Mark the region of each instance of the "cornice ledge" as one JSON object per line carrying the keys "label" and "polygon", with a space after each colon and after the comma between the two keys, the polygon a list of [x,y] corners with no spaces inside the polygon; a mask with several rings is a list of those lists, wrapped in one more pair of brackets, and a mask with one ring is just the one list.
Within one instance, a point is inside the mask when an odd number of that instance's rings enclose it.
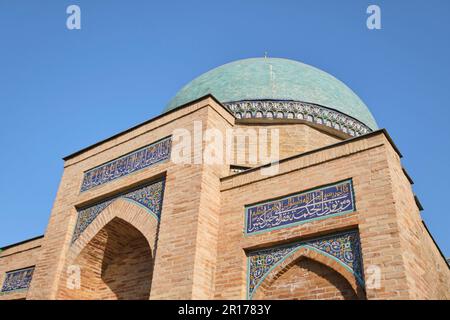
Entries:
{"label": "cornice ledge", "polygon": [[323,147],[288,157],[284,158],[279,161],[280,169],[277,174],[270,176],[261,175],[258,170],[269,167],[271,163],[259,166],[231,175],[221,178],[221,192],[248,184],[278,176],[309,167],[364,151],[380,147],[386,144],[385,141],[373,140],[373,138],[382,135],[391,145],[396,152],[401,156],[385,129],[380,129],[363,135]]}

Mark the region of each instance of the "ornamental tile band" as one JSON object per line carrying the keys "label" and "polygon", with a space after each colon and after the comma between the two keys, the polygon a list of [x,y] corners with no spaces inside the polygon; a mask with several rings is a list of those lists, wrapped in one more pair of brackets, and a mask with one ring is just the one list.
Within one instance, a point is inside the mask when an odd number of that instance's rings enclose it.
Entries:
{"label": "ornamental tile band", "polygon": [[138,204],[146,209],[158,220],[159,220],[161,214],[164,186],[164,180],[160,180],[125,194],[119,195],[115,197],[86,208],[78,210],[78,216],[76,225],[72,239],[72,243],[75,242],[82,233],[99,214],[113,202],[118,199],[125,199]]}
{"label": "ornamental tile band", "polygon": [[284,227],[295,225],[313,220],[327,218],[335,215],[349,213],[355,211],[352,180],[342,182],[290,196],[277,200],[262,203],[246,207],[245,212],[245,233],[249,235]]}
{"label": "ornamental tile band", "polygon": [[24,269],[8,272],[7,271],[5,278],[1,291],[1,293],[6,293],[18,290],[21,290],[29,288],[32,278],[34,270],[34,266],[29,268]]}
{"label": "ornamental tile band", "polygon": [[357,136],[368,133],[373,131],[367,125],[345,114],[335,110],[318,105],[299,101],[271,100],[244,100],[246,101],[228,102],[223,104],[238,118],[259,118],[272,119],[276,118],[283,119],[295,119],[304,120],[309,122],[327,126],[343,132],[352,136]]}
{"label": "ornamental tile band", "polygon": [[362,258],[358,231],[354,230],[348,232],[331,235],[323,237],[271,248],[254,251],[248,254],[248,298],[251,299],[257,288],[271,271],[285,259],[292,254],[302,248],[308,248],[326,256],[330,257],[337,261],[347,269],[352,272],[359,283],[364,286],[364,280]]}
{"label": "ornamental tile band", "polygon": [[170,158],[171,144],[171,136],[159,141],[105,164],[85,172],[81,188],[81,192],[84,192],[90,189],[130,174],[140,170],[157,164],[167,160]]}

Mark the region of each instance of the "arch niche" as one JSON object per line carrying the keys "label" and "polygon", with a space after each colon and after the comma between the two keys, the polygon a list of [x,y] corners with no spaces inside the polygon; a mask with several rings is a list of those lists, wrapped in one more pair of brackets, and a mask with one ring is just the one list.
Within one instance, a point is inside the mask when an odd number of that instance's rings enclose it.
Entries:
{"label": "arch niche", "polygon": [[252,296],[253,300],[270,299],[301,300],[348,300],[365,299],[365,293],[363,288],[356,279],[353,273],[331,258],[311,249],[306,246],[301,248],[291,255],[286,258],[271,270],[256,289]]}
{"label": "arch niche", "polygon": [[[150,297],[154,259],[154,254],[158,222],[157,218],[146,209],[135,202],[120,198],[113,202],[99,214],[70,247],[66,265],[66,269],[60,282],[58,294],[58,299],[79,299],[86,300],[97,299],[146,300]],[[77,279],[77,268],[80,272],[79,287],[75,286]]]}

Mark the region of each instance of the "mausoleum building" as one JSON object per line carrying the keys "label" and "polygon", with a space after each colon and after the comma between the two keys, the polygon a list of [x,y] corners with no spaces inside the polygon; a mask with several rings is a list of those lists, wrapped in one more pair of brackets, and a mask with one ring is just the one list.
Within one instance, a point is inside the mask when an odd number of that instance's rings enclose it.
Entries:
{"label": "mausoleum building", "polygon": [[64,158],[64,169],[45,235],[2,248],[0,255],[0,299],[450,299],[450,273],[448,264],[421,218],[421,205],[411,186],[413,182],[401,163],[402,156],[385,129],[380,129],[368,108],[356,94],[342,82],[327,73],[296,61],[274,58],[256,58],[236,61],[216,68],[196,78],[178,92],[159,116]]}

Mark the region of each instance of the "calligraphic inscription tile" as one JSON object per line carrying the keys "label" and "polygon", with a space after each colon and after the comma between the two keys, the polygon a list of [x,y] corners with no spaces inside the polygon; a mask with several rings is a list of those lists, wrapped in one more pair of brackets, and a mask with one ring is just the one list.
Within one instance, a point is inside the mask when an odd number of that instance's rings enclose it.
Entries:
{"label": "calligraphic inscription tile", "polygon": [[159,220],[161,214],[164,186],[164,180],[158,180],[160,181],[155,181],[148,185],[124,194],[122,194],[83,209],[78,210],[78,217],[72,240],[73,243],[98,215],[114,201],[120,198],[132,201],[146,208],[155,218]]}
{"label": "calligraphic inscription tile", "polygon": [[84,192],[90,189],[109,182],[127,175],[170,159],[171,145],[171,137],[167,137],[159,141],[105,164],[85,172],[81,188],[81,192]]}
{"label": "calligraphic inscription tile", "polygon": [[255,290],[273,268],[280,263],[291,254],[300,249],[306,247],[320,253],[333,258],[353,273],[357,281],[363,285],[364,283],[362,259],[360,244],[359,234],[357,230],[353,230],[342,233],[335,234],[313,239],[293,243],[286,245],[269,248],[253,251],[248,254],[248,297],[251,298]]}
{"label": "calligraphic inscription tile", "polygon": [[22,269],[9,272],[6,273],[4,282],[1,291],[3,293],[11,292],[12,291],[25,289],[29,288],[32,278],[34,270],[34,267],[29,267],[31,268]]}
{"label": "calligraphic inscription tile", "polygon": [[355,206],[352,181],[350,180],[345,181],[293,195],[280,199],[245,207],[245,232],[247,235],[289,226],[317,219],[321,219],[339,214],[349,213],[355,211]]}

